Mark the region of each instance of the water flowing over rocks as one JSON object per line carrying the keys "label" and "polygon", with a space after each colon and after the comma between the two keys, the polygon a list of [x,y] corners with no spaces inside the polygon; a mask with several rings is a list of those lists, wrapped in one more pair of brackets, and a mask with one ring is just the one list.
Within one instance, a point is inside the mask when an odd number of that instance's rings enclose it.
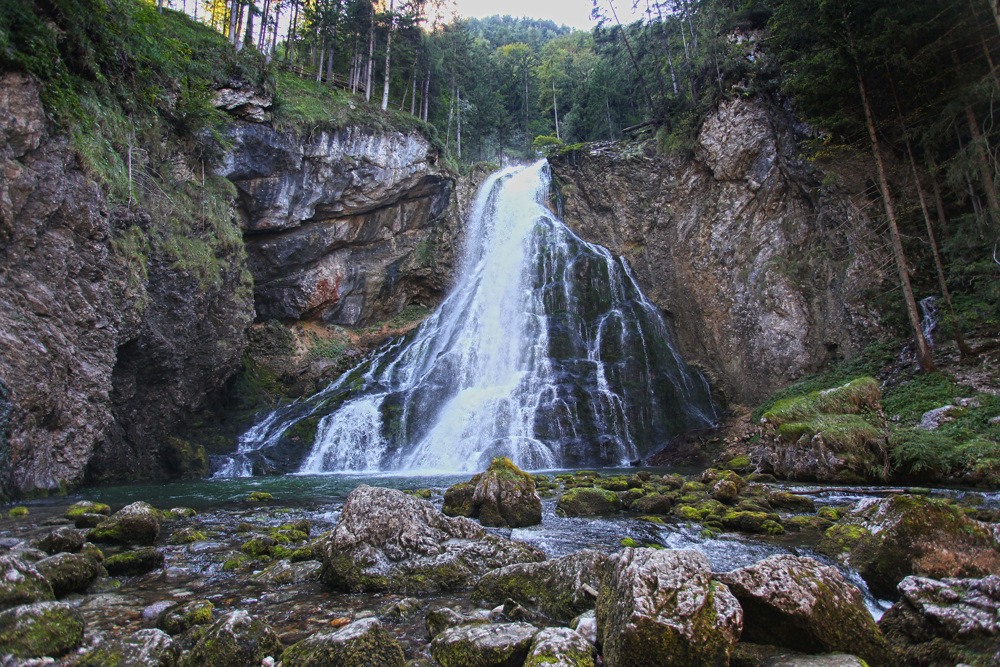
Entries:
{"label": "water flowing over rocks", "polygon": [[875,325],[874,313],[865,302],[865,290],[879,283],[884,258],[864,216],[841,187],[821,187],[822,175],[800,157],[798,142],[804,136],[788,110],[763,97],[739,97],[721,102],[702,124],[694,148],[694,160],[681,153],[663,156],[651,149],[595,143],[550,159],[567,224],[583,237],[627,258],[645,294],[666,313],[682,356],[707,374],[712,384],[730,402],[747,405],[759,403],[774,390],[834,359],[849,356],[861,348]]}
{"label": "water flowing over rocks", "polygon": [[605,663],[610,667],[633,665],[726,665],[743,627],[743,610],[725,585],[712,581],[708,561],[703,554],[691,551],[626,548],[609,558],[601,586],[596,610],[599,640],[602,646]]}
{"label": "water flowing over rocks", "polygon": [[410,593],[429,592],[468,585],[474,577],[493,569],[514,563],[544,561],[544,553],[526,544],[488,534],[476,523],[463,517],[448,518],[429,503],[394,490],[361,485],[348,496],[336,528],[317,545],[322,554],[323,569],[321,575],[323,581],[336,590],[355,592],[389,591]]}
{"label": "water flowing over rocks", "polygon": [[741,641],[775,645],[807,653],[850,652],[863,658],[871,665],[892,665],[886,642],[867,609],[859,590],[847,582],[836,568],[824,566],[813,559],[787,555],[776,555],[763,560],[751,566],[715,576],[715,580],[726,584],[743,609],[743,627]]}

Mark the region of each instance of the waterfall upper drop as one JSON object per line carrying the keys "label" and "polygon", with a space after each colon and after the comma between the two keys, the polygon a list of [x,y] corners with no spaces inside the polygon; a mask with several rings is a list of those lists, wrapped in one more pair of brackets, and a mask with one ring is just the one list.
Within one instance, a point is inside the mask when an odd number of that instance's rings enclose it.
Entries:
{"label": "waterfall upper drop", "polygon": [[315,438],[298,471],[305,473],[344,471],[479,471],[495,456],[507,456],[524,469],[623,464],[646,455],[680,432],[710,425],[717,419],[705,378],[685,364],[673,348],[660,313],[639,290],[626,263],[602,247],[585,242],[559,221],[545,205],[550,193],[548,163],[540,161],[530,166],[505,169],[491,176],[481,188],[467,224],[465,245],[454,289],[435,312],[413,333],[392,343],[306,401],[269,414],[241,438],[238,452],[220,469],[219,475],[250,475],[255,462],[288,469],[287,433],[299,420],[319,418]]}

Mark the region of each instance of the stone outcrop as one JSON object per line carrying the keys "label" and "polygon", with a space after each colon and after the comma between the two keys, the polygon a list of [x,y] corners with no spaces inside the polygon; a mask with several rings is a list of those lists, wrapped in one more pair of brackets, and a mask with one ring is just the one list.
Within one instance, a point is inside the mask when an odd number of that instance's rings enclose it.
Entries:
{"label": "stone outcrop", "polygon": [[449,516],[465,516],[478,519],[485,526],[517,528],[539,524],[542,520],[541,500],[537,492],[535,483],[531,475],[521,470],[505,456],[493,460],[485,472],[475,475],[470,481],[456,484],[446,490],[442,511]]}
{"label": "stone outcrop", "polygon": [[410,302],[433,303],[442,295],[450,279],[454,224],[444,222],[453,185],[451,174],[437,165],[437,153],[427,138],[418,132],[371,132],[360,128],[320,129],[305,138],[249,123],[236,123],[229,132],[233,144],[219,172],[236,185],[250,268],[254,278],[257,319],[313,319],[336,324],[354,325],[393,315]]}
{"label": "stone outcrop", "polygon": [[699,552],[626,548],[609,558],[598,599],[596,612],[599,641],[602,645],[605,664],[611,667],[631,665],[725,665],[740,635],[744,615],[737,601],[724,584],[712,581],[707,558]]}
{"label": "stone outcrop", "polygon": [[627,259],[645,293],[663,310],[685,360],[701,368],[727,401],[749,405],[758,403],[779,387],[835,358],[846,357],[859,350],[876,321],[863,296],[866,289],[879,283],[883,258],[865,217],[840,187],[822,187],[822,174],[799,156],[803,129],[788,110],[765,98],[737,96],[724,101],[707,116],[698,133],[692,157],[679,151],[664,157],[651,146],[591,144],[550,159],[566,222],[587,240],[601,244]]}
{"label": "stone outcrop", "polygon": [[449,518],[424,501],[395,490],[361,485],[348,495],[336,528],[314,546],[322,555],[322,580],[333,589],[350,592],[379,592],[426,593],[469,585],[473,578],[493,569],[520,562],[544,561],[544,553],[524,543],[491,535],[475,522],[463,517]]}

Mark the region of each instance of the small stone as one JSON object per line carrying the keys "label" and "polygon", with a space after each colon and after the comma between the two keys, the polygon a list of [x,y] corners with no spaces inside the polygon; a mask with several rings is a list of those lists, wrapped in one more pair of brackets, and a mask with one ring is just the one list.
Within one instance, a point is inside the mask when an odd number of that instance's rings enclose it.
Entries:
{"label": "small stone", "polygon": [[164,610],[177,605],[176,601],[168,600],[160,600],[144,608],[142,612],[142,619],[149,621],[155,621],[156,619]]}
{"label": "small stone", "polygon": [[597,644],[597,624],[595,610],[590,610],[577,617],[570,623],[570,627],[586,639],[592,644]]}

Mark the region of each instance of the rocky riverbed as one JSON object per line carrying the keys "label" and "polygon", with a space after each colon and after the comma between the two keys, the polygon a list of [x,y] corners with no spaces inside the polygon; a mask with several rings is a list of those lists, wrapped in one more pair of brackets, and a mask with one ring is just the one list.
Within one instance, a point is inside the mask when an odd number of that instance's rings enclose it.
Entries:
{"label": "rocky riverbed", "polygon": [[155,508],[140,501],[121,507],[70,499],[28,505],[3,519],[0,535],[0,664],[133,665],[621,665],[670,664],[795,665],[996,664],[1000,639],[1000,531],[993,497],[976,493],[916,494],[782,487],[766,479],[722,469],[686,476],[648,471],[612,474],[585,471],[533,477],[496,461],[489,471],[449,488],[397,490],[362,484],[341,500],[308,500],[257,493],[214,506]]}

